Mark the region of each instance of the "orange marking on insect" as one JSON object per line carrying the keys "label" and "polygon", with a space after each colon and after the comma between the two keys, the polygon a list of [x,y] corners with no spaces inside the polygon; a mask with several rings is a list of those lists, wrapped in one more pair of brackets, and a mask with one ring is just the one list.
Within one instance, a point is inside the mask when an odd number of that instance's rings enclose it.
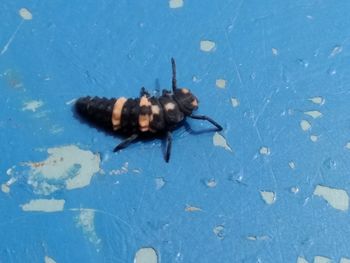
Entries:
{"label": "orange marking on insect", "polygon": [[194,107],[198,107],[198,102],[195,98],[192,102],[192,104]]}
{"label": "orange marking on insect", "polygon": [[185,88],[183,88],[181,89],[182,93],[186,94],[189,93],[189,90]]}
{"label": "orange marking on insect", "polygon": [[[149,130],[150,119],[150,115],[146,114],[140,114],[139,117],[139,127],[140,131],[145,132]],[[146,96],[142,96],[140,100],[140,104],[139,105],[140,107],[144,106],[148,107],[152,105]]]}
{"label": "orange marking on insect", "polygon": [[122,111],[122,109],[124,105],[127,100],[125,97],[121,97],[116,100],[116,101],[113,108],[112,118],[112,122],[113,128],[114,130],[118,130],[120,127]]}

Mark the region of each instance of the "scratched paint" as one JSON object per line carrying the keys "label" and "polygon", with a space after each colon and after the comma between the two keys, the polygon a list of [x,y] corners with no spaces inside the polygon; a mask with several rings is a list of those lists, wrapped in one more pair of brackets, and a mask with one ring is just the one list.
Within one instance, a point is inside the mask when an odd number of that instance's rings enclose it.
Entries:
{"label": "scratched paint", "polygon": [[36,199],[34,200],[30,200],[28,203],[21,205],[22,210],[28,212],[55,212],[62,211],[64,208],[65,200],[59,199],[60,200],[54,199]]}
{"label": "scratched paint", "polygon": [[95,229],[95,210],[91,209],[80,209],[74,210],[76,209],[72,209],[70,210],[77,211],[80,213],[75,217],[76,223],[77,228],[81,228],[84,234],[90,242],[99,247],[102,241],[98,236]]}
{"label": "scratched paint", "polygon": [[100,158],[98,154],[94,154],[89,151],[83,150],[74,145],[70,145],[54,148],[49,148],[47,151],[49,156],[46,160],[39,162],[30,162],[26,164],[30,167],[28,182],[34,189],[34,193],[39,194],[48,195],[56,191],[64,189],[70,190],[85,187],[90,184],[92,178],[100,169]]}
{"label": "scratched paint", "polygon": [[151,247],[146,247],[139,249],[136,253],[134,259],[134,263],[158,263],[158,257],[157,253],[155,249]]}
{"label": "scratched paint", "polygon": [[319,196],[326,200],[332,207],[339,210],[344,211],[348,210],[349,204],[349,197],[346,191],[342,189],[338,189],[329,187],[327,186],[317,185],[314,191],[314,195]]}

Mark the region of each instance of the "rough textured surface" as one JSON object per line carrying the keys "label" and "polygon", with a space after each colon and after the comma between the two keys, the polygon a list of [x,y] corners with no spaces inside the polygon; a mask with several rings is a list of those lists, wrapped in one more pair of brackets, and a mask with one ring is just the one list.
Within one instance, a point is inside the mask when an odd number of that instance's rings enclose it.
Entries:
{"label": "rough textured surface", "polygon": [[[153,248],[160,262],[260,262],[329,262],[348,262],[350,242],[349,213],[338,206],[337,193],[346,198],[350,190],[350,138],[349,91],[350,21],[348,17],[350,2],[317,0],[272,0],[132,1],[62,1],[13,0],[0,2],[0,139],[2,150],[0,161],[1,192],[0,233],[0,262],[132,262],[141,248]],[[116,154],[111,151],[121,140],[76,119],[71,107],[76,98],[88,95],[104,97],[136,97],[142,85],[151,90],[169,88],[171,84],[170,57],[176,57],[179,85],[190,88],[199,99],[200,113],[207,114],[225,127],[213,140],[213,132],[190,134],[183,128],[174,133],[173,149],[170,164],[163,161],[160,141],[140,142]],[[72,164],[65,171],[64,177],[51,174],[62,165],[60,158],[50,165],[51,180],[42,173],[38,173],[32,182],[31,172],[45,169],[39,165],[46,160],[54,160],[47,151],[73,145],[91,157],[99,156],[99,167],[80,188],[67,188],[67,180],[74,178],[81,166]],[[65,200],[63,210],[48,213],[47,203],[35,203],[38,211],[23,211],[21,206],[40,199]],[[190,119],[191,129],[198,131],[209,127],[207,123]],[[268,204],[260,195],[264,190],[273,193],[272,204]],[[225,88],[217,88],[217,80],[225,80]],[[40,191],[32,184],[39,181]],[[28,162],[39,166],[28,167]]]}

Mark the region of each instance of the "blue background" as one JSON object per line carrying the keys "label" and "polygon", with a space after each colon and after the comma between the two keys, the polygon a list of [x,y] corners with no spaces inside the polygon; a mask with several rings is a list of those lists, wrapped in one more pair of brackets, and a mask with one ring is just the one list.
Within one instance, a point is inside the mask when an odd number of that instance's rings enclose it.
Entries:
{"label": "blue background", "polygon": [[[167,1],[61,1],[3,1],[0,5],[0,65],[0,139],[2,151],[0,161],[1,183],[8,181],[6,171],[16,164],[17,182],[12,185],[10,193],[0,193],[0,262],[43,262],[45,254],[59,262],[132,262],[136,251],[142,247],[154,247],[161,262],[296,262],[298,255],[311,262],[316,255],[328,257],[337,262],[343,257],[350,257],[349,212],[336,210],[320,197],[312,194],[318,184],[349,191],[349,151],[345,146],[350,137],[349,94],[350,73],[349,58],[350,21],[348,17],[350,1],[309,0],[191,1],[185,0],[182,8],[172,9]],[[178,85],[190,88],[200,100],[200,113],[207,114],[224,126],[223,135],[234,152],[213,145],[213,133],[188,134],[184,128],[175,132],[170,164],[163,161],[160,141],[140,142],[117,154],[112,153],[112,149],[120,140],[80,122],[73,115],[71,100],[87,95],[136,97],[142,85],[152,90],[169,87],[171,82],[170,57],[177,59]],[[47,159],[46,148],[75,145],[101,155],[101,168],[106,174],[96,174],[86,188],[58,191],[52,197],[66,200],[65,210],[55,213],[23,212],[20,205],[38,197],[27,183],[28,169],[19,166],[22,162],[38,162]],[[73,208],[95,208],[95,233],[102,241],[98,249],[75,225]],[[25,102],[38,99],[44,103],[36,112],[22,110]],[[273,191],[276,195],[275,203],[269,205],[261,198],[260,191]],[[201,40],[215,41],[216,49],[211,52],[200,51]],[[32,20],[23,20],[17,11],[25,6],[33,15]],[[321,111],[324,117],[314,120],[302,112],[312,110]],[[118,176],[108,174],[114,169],[120,169],[128,161],[129,171]],[[299,126],[303,118],[311,123],[311,130],[305,132]],[[319,95],[325,100],[323,105],[314,104],[309,99]],[[193,129],[204,129],[207,124],[190,120]],[[228,82],[223,90],[215,86],[216,79],[224,79]],[[261,146],[270,148],[270,155],[260,155]],[[239,107],[231,107],[232,97],[239,99]],[[200,211],[185,211],[188,206],[198,207]],[[317,143],[310,140],[310,134],[318,135]],[[217,225],[223,229],[218,235],[213,230]],[[290,169],[289,162],[295,162],[295,169]],[[217,184],[208,188],[208,180]],[[291,191],[292,187],[300,190],[296,194]],[[161,188],[155,182],[165,182]]]}

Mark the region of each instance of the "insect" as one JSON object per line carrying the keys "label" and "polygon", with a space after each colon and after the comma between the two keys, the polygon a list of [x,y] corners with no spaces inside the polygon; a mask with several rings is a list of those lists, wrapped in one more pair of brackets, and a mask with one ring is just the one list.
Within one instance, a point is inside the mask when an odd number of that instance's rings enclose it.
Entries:
{"label": "insect", "polygon": [[175,59],[171,58],[172,70],[172,91],[167,90],[163,90],[161,96],[152,96],[142,87],[139,98],[128,98],[123,97],[107,99],[109,98],[92,97],[88,96],[79,98],[75,104],[78,114],[96,124],[100,124],[111,131],[120,133],[127,136],[121,143],[114,148],[115,152],[125,148],[138,139],[147,134],[153,137],[161,135],[166,138],[164,158],[167,163],[169,161],[172,144],[172,131],[184,124],[186,117],[199,120],[204,120],[208,121],[215,126],[217,131],[221,131],[222,127],[212,119],[204,115],[196,115],[192,112],[198,109],[198,99],[187,88],[177,88]]}

